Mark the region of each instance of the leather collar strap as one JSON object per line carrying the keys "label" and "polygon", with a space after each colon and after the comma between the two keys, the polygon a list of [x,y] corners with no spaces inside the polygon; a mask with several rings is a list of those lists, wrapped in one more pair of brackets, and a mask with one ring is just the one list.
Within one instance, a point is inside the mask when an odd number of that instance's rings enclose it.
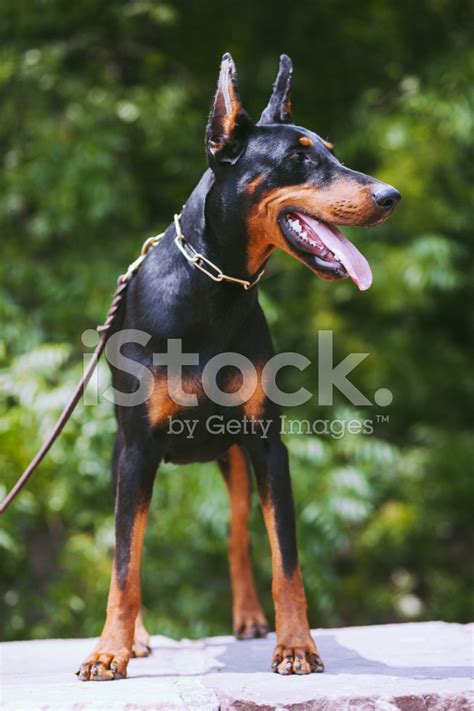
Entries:
{"label": "leather collar strap", "polygon": [[175,244],[183,255],[191,265],[195,267],[215,282],[220,282],[224,281],[237,284],[248,290],[257,284],[263,275],[265,270],[261,270],[255,279],[250,281],[230,276],[223,273],[221,269],[206,257],[195,250],[193,246],[186,239],[182,232],[180,221],[180,214],[174,214],[174,220],[176,231]]}

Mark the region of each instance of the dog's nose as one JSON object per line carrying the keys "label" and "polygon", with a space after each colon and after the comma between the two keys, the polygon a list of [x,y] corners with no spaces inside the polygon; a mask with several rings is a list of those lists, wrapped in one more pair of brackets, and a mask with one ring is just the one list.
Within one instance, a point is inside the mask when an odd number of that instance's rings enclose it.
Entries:
{"label": "dog's nose", "polygon": [[401,198],[400,193],[393,187],[388,185],[384,185],[377,188],[372,194],[373,199],[377,206],[387,211],[393,209],[397,205]]}

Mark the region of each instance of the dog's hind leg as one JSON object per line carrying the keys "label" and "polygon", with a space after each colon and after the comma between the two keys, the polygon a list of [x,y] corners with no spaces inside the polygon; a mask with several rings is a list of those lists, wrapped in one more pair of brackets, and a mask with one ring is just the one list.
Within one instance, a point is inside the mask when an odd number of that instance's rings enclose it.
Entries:
{"label": "dog's hind leg", "polygon": [[140,592],[140,561],[149,507],[158,460],[152,453],[152,447],[149,442],[122,447],[118,461],[118,478],[116,491],[115,510],[116,543],[105,626],[96,648],[84,661],[77,674],[82,681],[98,681],[124,678],[127,674],[127,666],[132,653],[136,621],[139,614],[141,601]]}
{"label": "dog's hind leg", "polygon": [[132,652],[133,657],[137,657],[137,658],[149,656],[152,652],[150,644],[150,636],[144,624],[141,610],[140,609],[135,621],[134,636]]}
{"label": "dog's hind leg", "polygon": [[228,553],[233,602],[232,610],[234,634],[239,639],[245,639],[255,637],[264,637],[268,630],[268,625],[257,596],[252,570],[249,547],[248,524],[250,505],[250,472],[246,455],[240,447],[233,445],[225,457],[218,461],[226,484],[229,498],[231,515],[230,530],[228,545]]}

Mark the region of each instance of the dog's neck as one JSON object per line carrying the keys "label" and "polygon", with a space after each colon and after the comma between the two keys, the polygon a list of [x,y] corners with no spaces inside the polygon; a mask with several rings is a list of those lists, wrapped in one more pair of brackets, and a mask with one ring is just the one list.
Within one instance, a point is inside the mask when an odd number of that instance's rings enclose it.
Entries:
{"label": "dog's neck", "polygon": [[249,273],[247,265],[247,243],[248,239],[245,222],[239,211],[230,212],[217,187],[213,172],[209,168],[203,175],[184,206],[180,220],[183,234],[194,249],[207,257],[227,275],[252,281],[256,277],[256,273]]}
{"label": "dog's neck", "polygon": [[[132,280],[128,297],[134,304],[134,326],[151,334],[154,340],[150,344],[150,348],[160,348],[161,338],[183,338],[183,348],[189,352],[217,351],[228,348],[229,341],[258,306],[258,286],[245,290],[241,285],[224,282],[217,283],[190,263],[175,244],[176,231],[174,223],[170,223],[160,246],[152,250],[142,269],[138,271],[137,280]],[[182,235],[194,249],[208,258],[229,276],[248,279],[245,266],[246,254],[246,234],[220,218],[213,201],[219,197],[217,191],[213,194],[214,181],[211,171],[206,171],[188,199],[180,217]],[[159,296],[160,313],[166,314],[166,320],[156,321],[157,292]],[[245,230],[244,218],[240,217],[241,229]]]}

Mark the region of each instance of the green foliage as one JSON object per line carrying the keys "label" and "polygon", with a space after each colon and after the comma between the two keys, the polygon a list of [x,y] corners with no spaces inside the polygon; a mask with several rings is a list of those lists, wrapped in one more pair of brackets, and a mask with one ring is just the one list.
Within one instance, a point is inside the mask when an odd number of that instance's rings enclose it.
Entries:
{"label": "green foliage", "polygon": [[[333,625],[436,618],[466,622],[472,613],[470,598],[474,381],[468,343],[472,313],[474,274],[472,254],[472,86],[474,59],[467,32],[473,21],[467,2],[437,0],[353,3],[335,0],[315,5],[243,1],[223,12],[219,2],[78,1],[72,5],[52,0],[44,3],[3,3],[0,9],[0,65],[2,170],[0,176],[0,468],[3,494],[31,459],[80,376],[81,332],[102,320],[117,276],[134,257],[144,238],[161,230],[188,195],[204,168],[203,131],[221,53],[229,48],[238,61],[243,99],[256,117],[267,98],[280,51],[289,52],[295,63],[294,109],[297,121],[337,141],[336,152],[344,162],[398,186],[404,197],[394,218],[377,231],[349,230],[374,268],[374,286],[363,295],[350,283],[326,284],[284,255],[275,256],[261,295],[278,349],[300,351],[317,363],[317,329],[334,329],[337,361],[352,351],[370,353],[353,378],[370,397],[380,387],[391,388],[395,398],[389,407],[348,409],[342,398],[331,408],[318,408],[316,396],[288,417],[375,420],[373,435],[286,436],[291,456],[300,548],[312,624]],[[8,612],[0,620],[5,639],[98,634],[103,619],[113,544],[113,521],[109,463],[115,424],[109,404],[80,408],[38,472],[1,523],[2,574],[0,596]],[[153,631],[176,636],[224,633],[231,627],[225,541],[228,524],[226,493],[214,466],[164,467],[158,477],[145,549],[143,587],[147,621]],[[269,550],[256,500],[251,523],[257,582],[271,617]],[[315,365],[302,374],[286,373],[286,385],[315,390]]]}

